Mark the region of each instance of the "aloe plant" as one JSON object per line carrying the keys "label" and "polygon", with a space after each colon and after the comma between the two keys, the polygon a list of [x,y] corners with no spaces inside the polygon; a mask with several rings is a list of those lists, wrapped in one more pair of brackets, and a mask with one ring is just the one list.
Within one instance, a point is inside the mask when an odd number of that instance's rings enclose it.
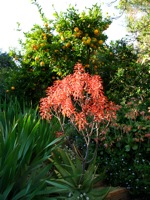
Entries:
{"label": "aloe plant", "polygon": [[85,173],[83,175],[82,164],[82,160],[80,160],[78,156],[73,159],[71,159],[71,157],[69,153],[64,149],[58,148],[57,151],[53,151],[53,156],[49,159],[54,162],[55,168],[55,172],[56,176],[55,179],[47,181],[49,185],[49,189],[56,188],[55,194],[57,197],[57,199],[64,199],[68,198],[72,200],[77,199],[94,199],[92,200],[100,199],[104,199],[112,188],[108,187],[100,188],[94,188],[95,184],[101,180],[102,180],[103,176],[103,174],[99,175],[96,174],[96,170],[97,168],[95,165],[95,161],[89,164],[89,165],[86,169]]}
{"label": "aloe plant", "polygon": [[36,199],[44,199],[48,198],[50,191],[47,190],[47,186],[46,179],[50,177],[51,175],[52,163],[47,162],[49,157],[51,156],[51,152],[56,148],[56,144],[61,140],[59,139],[55,139],[54,133],[56,128],[53,123],[49,124],[46,122],[41,120],[38,115],[38,109],[34,109],[23,106],[22,108],[16,99],[15,101],[5,102],[1,102],[0,107],[0,200],[10,200],[29,199],[27,200]]}

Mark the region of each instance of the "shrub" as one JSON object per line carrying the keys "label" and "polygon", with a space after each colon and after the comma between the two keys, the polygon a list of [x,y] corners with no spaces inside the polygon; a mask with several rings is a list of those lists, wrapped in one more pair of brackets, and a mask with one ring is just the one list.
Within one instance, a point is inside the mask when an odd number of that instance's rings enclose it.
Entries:
{"label": "shrub", "polygon": [[106,168],[107,172],[106,179],[108,183],[114,186],[122,186],[128,188],[133,196],[144,198],[143,197],[148,199],[150,188],[149,176],[150,172],[150,167],[149,152],[150,150],[149,145],[150,139],[149,141],[150,135],[150,119],[149,108],[146,103],[142,102],[139,103],[139,99],[132,99],[131,101],[124,105],[122,107],[118,112],[118,116],[117,121],[114,125],[109,127],[108,131],[101,139],[98,155],[99,155],[98,162],[102,167]]}
{"label": "shrub", "polygon": [[17,67],[15,63],[12,59],[12,57],[11,57],[6,53],[2,53],[0,50],[0,95],[1,99],[3,98],[5,99],[8,93],[14,94],[13,93],[14,91],[10,88],[13,86],[11,81],[10,81],[12,76],[13,77],[16,72]]}

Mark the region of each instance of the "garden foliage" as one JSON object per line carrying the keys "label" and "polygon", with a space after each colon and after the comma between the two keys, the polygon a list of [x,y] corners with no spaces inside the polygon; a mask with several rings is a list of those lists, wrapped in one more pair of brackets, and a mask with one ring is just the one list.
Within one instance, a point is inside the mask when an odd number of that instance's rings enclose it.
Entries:
{"label": "garden foliage", "polygon": [[[100,199],[100,195],[108,193],[108,187],[104,192],[93,189],[94,184],[101,176],[101,172],[105,172],[105,181],[106,185],[127,187],[134,198],[148,199],[150,188],[149,181],[150,167],[149,155],[150,119],[150,70],[148,49],[149,43],[147,32],[149,30],[147,14],[142,14],[150,8],[144,5],[149,5],[148,1],[133,0],[129,1],[120,1],[121,10],[126,6],[126,11],[129,15],[128,26],[132,32],[139,32],[137,39],[138,43],[137,48],[128,40],[121,40],[107,44],[107,36],[105,32],[111,23],[111,19],[102,17],[101,8],[97,5],[80,12],[75,8],[70,6],[66,12],[54,13],[54,21],[46,18],[40,6],[36,0],[31,1],[36,5],[43,21],[42,26],[36,24],[29,32],[24,33],[26,40],[21,42],[21,51],[17,52],[14,50],[10,51],[11,58],[6,54],[0,53],[0,95],[1,99],[0,106],[0,199],[12,200],[27,199],[74,199],[78,197],[81,199],[96,198]],[[136,9],[141,10],[140,20],[132,22],[136,13],[131,12]],[[40,119],[38,107],[40,98],[40,114],[50,122]],[[34,109],[29,106],[29,102],[34,105]],[[18,101],[10,99],[17,96]]]}
{"label": "garden foliage", "polygon": [[0,199],[5,200],[34,199],[42,199],[43,195],[47,196],[51,191],[48,192],[47,189],[46,179],[51,176],[50,170],[52,169],[52,165],[47,163],[47,161],[55,147],[60,138],[55,140],[55,135],[52,130],[52,126],[39,119],[37,110],[33,110],[32,108],[26,109],[28,108],[22,109],[17,101],[10,101],[9,103],[1,102],[0,109]]}

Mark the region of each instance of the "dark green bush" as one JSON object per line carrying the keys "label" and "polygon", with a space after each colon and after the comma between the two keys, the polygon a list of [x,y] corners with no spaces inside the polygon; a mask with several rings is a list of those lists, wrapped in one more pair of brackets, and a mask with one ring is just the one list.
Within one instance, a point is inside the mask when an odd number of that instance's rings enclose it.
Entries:
{"label": "dark green bush", "polygon": [[13,60],[12,57],[10,57],[8,53],[2,53],[0,50],[0,95],[1,99],[6,97],[8,93],[13,94],[13,92],[15,91],[11,90],[12,85],[13,86],[11,81],[11,77],[13,77],[16,72],[17,68],[17,66]]}
{"label": "dark green bush", "polygon": [[145,197],[146,200],[150,194],[150,180],[149,176],[150,172],[150,161],[149,156],[150,148],[149,143],[150,145],[150,116],[149,109],[145,103],[137,104],[138,103],[136,99],[132,99],[134,100],[127,103],[127,104],[122,106],[121,110],[118,113],[118,117],[117,122],[110,128],[106,134],[102,136],[99,148],[98,157],[98,163],[100,163],[100,166],[106,169],[106,180],[107,184],[110,184],[114,186],[120,186],[125,187],[129,190],[133,197]]}

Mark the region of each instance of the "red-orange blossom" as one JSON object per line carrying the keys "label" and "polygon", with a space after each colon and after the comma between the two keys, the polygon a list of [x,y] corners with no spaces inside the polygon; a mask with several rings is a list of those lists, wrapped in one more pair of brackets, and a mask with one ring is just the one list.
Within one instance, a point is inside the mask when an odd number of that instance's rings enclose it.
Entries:
{"label": "red-orange blossom", "polygon": [[[88,136],[89,138],[89,134],[92,135],[92,132],[95,128],[98,132],[101,123],[111,122],[110,121],[116,118],[116,111],[120,108],[112,102],[108,100],[103,91],[102,78],[98,75],[91,75],[85,72],[84,68],[81,64],[77,63],[74,68],[74,73],[65,77],[63,80],[58,80],[54,82],[53,86],[49,87],[46,92],[47,93],[47,97],[40,99],[40,114],[43,119],[50,120],[54,115],[60,120],[61,116],[69,118],[71,123],[80,131],[83,131],[89,133]],[[97,138],[99,134],[97,131]]]}

